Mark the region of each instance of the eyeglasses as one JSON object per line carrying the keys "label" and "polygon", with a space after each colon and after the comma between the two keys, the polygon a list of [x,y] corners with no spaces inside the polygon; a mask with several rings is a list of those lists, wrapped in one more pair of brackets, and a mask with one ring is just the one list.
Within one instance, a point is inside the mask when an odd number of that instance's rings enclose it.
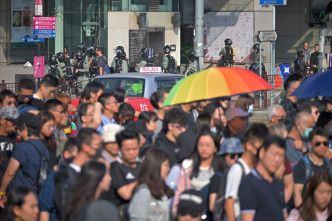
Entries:
{"label": "eyeglasses", "polygon": [[29,98],[27,99],[32,99],[33,97],[33,95],[22,95],[21,93],[20,97],[21,95],[22,99]]}
{"label": "eyeglasses", "polygon": [[187,128],[187,126],[183,126],[175,124],[172,124],[172,126],[180,130],[186,130]]}
{"label": "eyeglasses", "polygon": [[201,212],[196,211],[187,209],[180,209],[178,212],[179,215],[182,216],[190,215],[191,217],[195,218],[199,216]]}
{"label": "eyeglasses", "polygon": [[241,154],[235,154],[231,153],[233,154],[229,154],[230,159],[235,159],[236,157],[240,158],[242,156],[242,152]]}
{"label": "eyeglasses", "polygon": [[52,110],[61,114],[65,114],[66,112],[66,110],[59,111],[59,110],[54,109]]}
{"label": "eyeglasses", "polygon": [[329,144],[327,141],[320,142],[322,141],[318,141],[314,143],[314,146],[317,147],[323,144],[326,148],[327,146],[328,148]]}

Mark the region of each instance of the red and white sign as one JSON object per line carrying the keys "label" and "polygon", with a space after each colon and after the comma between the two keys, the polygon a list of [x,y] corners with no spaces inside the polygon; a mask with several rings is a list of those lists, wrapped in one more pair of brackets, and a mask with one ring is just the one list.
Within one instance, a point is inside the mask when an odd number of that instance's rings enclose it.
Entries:
{"label": "red and white sign", "polygon": [[42,16],[43,14],[43,6],[42,8],[43,4],[43,0],[35,0],[35,15],[38,16]]}
{"label": "red and white sign", "polygon": [[35,56],[34,59],[34,78],[43,78],[45,75],[45,57],[43,56]]}
{"label": "red and white sign", "polygon": [[46,29],[55,29],[56,17],[34,17],[33,22],[33,29],[37,30]]}
{"label": "red and white sign", "polygon": [[162,72],[162,71],[161,67],[141,67],[140,70],[140,72],[146,73],[147,72]]}

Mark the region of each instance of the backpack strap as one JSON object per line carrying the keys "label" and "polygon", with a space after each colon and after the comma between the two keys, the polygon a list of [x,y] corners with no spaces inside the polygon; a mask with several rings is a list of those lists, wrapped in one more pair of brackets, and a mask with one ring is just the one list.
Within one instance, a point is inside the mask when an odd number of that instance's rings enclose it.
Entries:
{"label": "backpack strap", "polygon": [[240,161],[237,160],[235,163],[239,164],[242,170],[242,174],[241,179],[244,177],[245,173],[245,169],[243,165]]}
{"label": "backpack strap", "polygon": [[327,167],[330,174],[332,174],[332,161],[330,159],[326,158],[324,158],[325,162],[327,163]]}
{"label": "backpack strap", "polygon": [[308,156],[303,156],[302,158],[305,164],[305,182],[307,182],[311,176],[311,164],[309,159]]}

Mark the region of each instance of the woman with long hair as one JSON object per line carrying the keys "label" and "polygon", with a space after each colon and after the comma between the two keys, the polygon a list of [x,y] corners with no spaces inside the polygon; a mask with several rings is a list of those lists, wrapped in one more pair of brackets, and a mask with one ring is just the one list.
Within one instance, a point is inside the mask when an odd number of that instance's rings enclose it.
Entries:
{"label": "woman with long hair", "polygon": [[302,203],[298,209],[293,209],[288,217],[287,221],[315,221],[326,220],[332,212],[332,203],[331,199],[332,193],[332,178],[328,171],[318,171],[309,179],[309,186],[306,194],[304,198]]}
{"label": "woman with long hair", "polygon": [[219,142],[215,134],[209,131],[204,131],[198,135],[195,146],[193,154],[191,159],[186,159],[182,162],[182,166],[180,174],[177,185],[177,189],[175,193],[175,197],[173,205],[173,212],[176,216],[176,210],[179,199],[180,194],[185,190],[193,189],[202,191],[207,197],[208,193],[208,185],[212,176],[213,176],[215,172],[220,170],[219,166],[219,162],[216,156],[219,146]]}
{"label": "woman with long hair", "polygon": [[34,221],[38,220],[38,215],[39,211],[38,206],[38,201],[35,195],[29,188],[21,186],[19,186],[12,189],[9,194],[7,200],[5,204],[5,208],[2,212],[2,216],[0,216],[0,220],[9,221]]}
{"label": "woman with long hair", "polygon": [[110,187],[111,181],[109,170],[104,163],[97,162],[92,160],[91,162],[87,163],[83,166],[80,174],[79,175],[77,185],[72,197],[70,204],[67,211],[65,220],[70,221],[78,220],[82,221],[86,220],[86,212],[89,206],[94,202],[98,200],[102,192],[108,191]]}
{"label": "woman with long hair", "polygon": [[54,136],[53,131],[55,127],[55,119],[53,115],[48,111],[44,110],[40,112],[38,116],[40,120],[39,135],[40,139],[44,142],[48,150],[49,154],[50,163],[53,167],[57,164],[56,151],[56,141]]}
{"label": "woman with long hair", "polygon": [[152,220],[169,221],[169,209],[168,200],[173,194],[172,190],[165,184],[165,180],[168,175],[170,169],[169,166],[169,159],[166,153],[159,149],[153,148],[147,151],[142,167],[138,176],[137,185],[133,192],[134,192],[133,196],[130,203],[128,211],[131,221],[140,220],[145,220],[154,221]]}

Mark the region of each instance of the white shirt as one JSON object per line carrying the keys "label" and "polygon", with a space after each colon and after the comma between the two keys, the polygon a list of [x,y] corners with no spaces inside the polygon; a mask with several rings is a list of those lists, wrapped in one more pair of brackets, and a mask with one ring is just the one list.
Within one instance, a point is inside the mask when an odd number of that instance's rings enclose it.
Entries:
{"label": "white shirt", "polygon": [[81,167],[78,166],[72,163],[71,163],[68,165],[78,173],[82,172],[81,171]]}
{"label": "white shirt", "polygon": [[[239,164],[235,163],[230,167],[230,169],[227,175],[226,185],[225,194],[225,199],[230,198],[236,199],[235,200],[234,206],[235,216],[239,216],[240,214],[240,206],[239,201],[238,192],[242,177],[242,168]],[[238,160],[243,166],[245,171],[245,175],[249,174],[251,170],[249,166],[241,159],[243,158],[239,158]]]}

